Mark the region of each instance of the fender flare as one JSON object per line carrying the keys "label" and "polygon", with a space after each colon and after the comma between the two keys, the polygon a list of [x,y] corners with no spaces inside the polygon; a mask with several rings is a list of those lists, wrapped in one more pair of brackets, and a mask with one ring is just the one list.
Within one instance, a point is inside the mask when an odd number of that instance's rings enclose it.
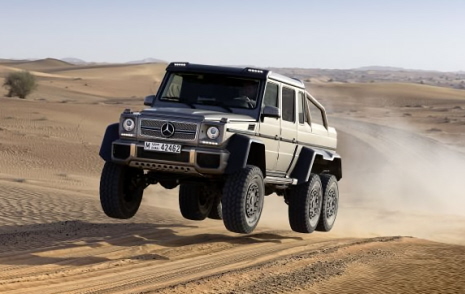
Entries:
{"label": "fender flare", "polygon": [[[229,140],[226,148],[230,153],[225,171],[225,174],[230,174],[234,173],[243,168],[245,168],[248,163],[252,161],[254,165],[257,165],[262,171],[264,178],[266,173],[265,146],[263,142],[259,140],[243,135],[239,134],[234,134]],[[251,151],[255,153],[256,152],[260,153],[249,159],[249,155]]]}
{"label": "fender flare", "polygon": [[107,162],[112,160],[112,144],[115,140],[119,139],[119,123],[115,123],[107,126],[103,140],[100,148],[99,155],[103,160]]}
{"label": "fender flare", "polygon": [[312,148],[304,146],[301,150],[299,156],[298,160],[291,174],[291,178],[294,178],[298,180],[298,184],[301,184],[307,182],[312,172],[318,174],[327,171],[337,177],[338,182],[342,178],[342,174],[341,159],[340,155],[335,152],[331,152],[323,149]]}

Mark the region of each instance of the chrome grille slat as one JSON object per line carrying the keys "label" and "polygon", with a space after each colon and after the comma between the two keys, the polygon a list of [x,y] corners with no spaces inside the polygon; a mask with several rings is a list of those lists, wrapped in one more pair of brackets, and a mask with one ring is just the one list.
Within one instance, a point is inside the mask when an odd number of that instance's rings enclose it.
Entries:
{"label": "chrome grille slat", "polygon": [[[198,125],[196,123],[182,122],[170,121],[166,120],[146,119],[141,119],[140,134],[146,137],[173,140],[181,140],[190,141],[195,140],[197,132]],[[173,124],[175,128],[175,132],[173,136],[168,138],[164,137],[161,133],[161,127],[168,122]]]}
{"label": "chrome grille slat", "polygon": [[154,120],[141,120],[141,127],[162,128],[161,127],[165,122],[166,121]]}

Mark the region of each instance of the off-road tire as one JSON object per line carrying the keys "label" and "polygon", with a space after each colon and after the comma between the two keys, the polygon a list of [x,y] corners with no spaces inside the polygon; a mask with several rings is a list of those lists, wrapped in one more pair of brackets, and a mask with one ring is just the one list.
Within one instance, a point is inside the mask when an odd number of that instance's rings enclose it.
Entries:
{"label": "off-road tire", "polygon": [[223,189],[222,204],[223,221],[226,228],[233,232],[246,234],[252,232],[258,224],[263,209],[264,195],[264,190],[263,175],[259,167],[253,166],[248,166],[235,173],[228,176]]}
{"label": "off-road tire", "polygon": [[338,183],[336,177],[332,175],[328,174],[321,174],[320,177],[322,183],[323,193],[323,198],[321,214],[319,222],[317,226],[316,230],[319,231],[327,232],[331,230],[337,217],[339,198]]}
{"label": "off-road tire", "polygon": [[100,186],[100,200],[102,208],[105,214],[111,218],[124,219],[128,219],[134,216],[139,209],[145,187],[144,174],[143,170],[110,162],[105,162],[101,175]]}
{"label": "off-road tire", "polygon": [[192,220],[200,221],[205,219],[210,213],[212,209],[214,199],[211,194],[205,191],[206,188],[204,184],[194,183],[184,183],[180,185],[179,192],[179,205],[182,216],[187,219]]}
{"label": "off-road tire", "polygon": [[222,220],[223,218],[222,208],[221,197],[221,191],[219,191],[213,195],[214,197],[212,208],[208,216],[208,218],[218,220]]}
{"label": "off-road tire", "polygon": [[290,192],[288,211],[289,222],[292,230],[302,233],[312,233],[316,228],[320,217],[323,197],[323,193],[322,184],[320,178],[317,174],[311,174],[309,179],[306,183],[293,187]]}

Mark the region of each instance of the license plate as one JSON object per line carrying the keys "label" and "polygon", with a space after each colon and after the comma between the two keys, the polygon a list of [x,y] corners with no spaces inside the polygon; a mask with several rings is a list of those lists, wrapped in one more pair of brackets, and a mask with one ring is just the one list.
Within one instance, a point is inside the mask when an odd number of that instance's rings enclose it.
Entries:
{"label": "license plate", "polygon": [[144,150],[152,151],[156,151],[172,153],[181,153],[181,145],[177,144],[158,143],[152,142],[145,142],[144,146]]}

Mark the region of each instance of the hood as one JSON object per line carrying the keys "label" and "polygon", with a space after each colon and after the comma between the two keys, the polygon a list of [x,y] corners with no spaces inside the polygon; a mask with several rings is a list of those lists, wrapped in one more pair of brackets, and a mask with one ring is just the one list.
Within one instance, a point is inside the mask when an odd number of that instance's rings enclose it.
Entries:
{"label": "hood", "polygon": [[144,116],[170,117],[171,118],[176,117],[198,121],[219,121],[223,118],[228,119],[228,121],[245,121],[243,122],[256,121],[253,117],[247,115],[216,111],[212,110],[199,109],[183,108],[168,108],[170,107],[156,108],[147,108],[139,113]]}

